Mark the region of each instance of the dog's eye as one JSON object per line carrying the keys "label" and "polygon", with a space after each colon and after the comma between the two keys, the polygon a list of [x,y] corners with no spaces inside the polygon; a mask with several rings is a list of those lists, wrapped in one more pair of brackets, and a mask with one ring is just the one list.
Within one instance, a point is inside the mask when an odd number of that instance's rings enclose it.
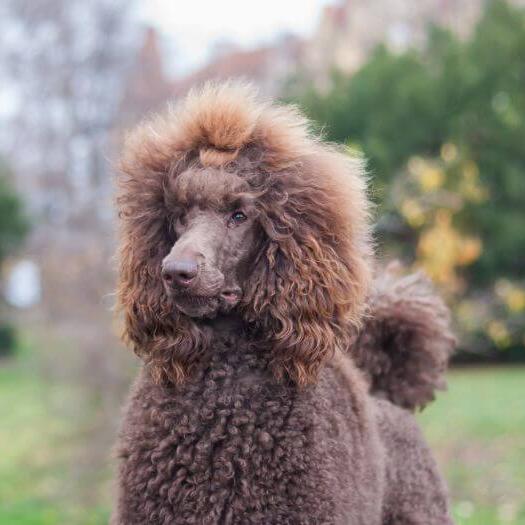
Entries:
{"label": "dog's eye", "polygon": [[238,210],[231,215],[230,220],[229,222],[234,225],[237,225],[247,220],[247,216],[242,211]]}

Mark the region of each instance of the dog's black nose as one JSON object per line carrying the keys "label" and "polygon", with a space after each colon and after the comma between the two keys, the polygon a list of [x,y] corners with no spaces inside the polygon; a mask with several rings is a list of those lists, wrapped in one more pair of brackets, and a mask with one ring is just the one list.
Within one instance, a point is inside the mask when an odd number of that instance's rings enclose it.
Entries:
{"label": "dog's black nose", "polygon": [[162,276],[166,283],[170,285],[189,286],[198,274],[198,264],[196,260],[190,259],[179,260],[175,259],[171,260],[167,259],[162,266]]}

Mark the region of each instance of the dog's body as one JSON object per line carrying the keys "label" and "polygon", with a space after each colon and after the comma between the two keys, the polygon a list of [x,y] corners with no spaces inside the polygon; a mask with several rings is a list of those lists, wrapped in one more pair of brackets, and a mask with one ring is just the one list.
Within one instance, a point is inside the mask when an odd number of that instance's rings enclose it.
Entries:
{"label": "dog's body", "polygon": [[360,375],[349,361],[324,368],[317,384],[298,391],[293,385],[279,383],[268,373],[267,362],[237,337],[229,344],[219,339],[214,346],[210,366],[182,388],[168,388],[156,385],[143,372],[136,383],[128,405],[121,440],[121,491],[116,524],[171,523],[220,524],[355,524],[444,525],[449,523],[445,491],[434,464],[411,415],[388,402],[370,397]]}
{"label": "dog's body", "polygon": [[[125,424],[121,454],[126,458],[122,479],[124,486],[120,508],[122,523],[270,524],[291,523],[380,523],[384,478],[384,452],[380,442],[373,404],[366,401],[364,387],[348,380],[357,376],[353,369],[343,372],[325,368],[316,386],[298,391],[292,384],[277,383],[268,370],[267,362],[238,337],[228,339],[219,337],[214,345],[210,365],[190,382],[177,390],[156,386],[143,374],[135,385]],[[354,489],[360,479],[358,491]]]}
{"label": "dog's body", "polygon": [[[366,204],[358,178],[351,179],[350,189],[337,185],[338,156],[293,130],[303,123],[261,107],[249,110],[252,98],[236,100],[239,88],[212,88],[178,110],[177,124],[186,131],[170,139],[150,125],[145,144],[143,130],[127,148],[135,153],[124,164],[126,179],[120,203],[124,222],[120,298],[126,312],[127,336],[146,362],[127,404],[118,450],[121,459],[118,503],[113,516],[113,524],[250,524],[450,525],[445,488],[411,414],[388,400],[411,410],[431,400],[453,343],[444,306],[419,278],[379,278],[373,292],[367,289],[371,261],[366,229]],[[338,203],[338,190],[354,208],[338,212]],[[174,237],[168,235],[171,213],[178,213]],[[278,188],[265,205],[264,195]],[[184,214],[172,210],[185,205]],[[273,186],[267,181],[280,174]]]}

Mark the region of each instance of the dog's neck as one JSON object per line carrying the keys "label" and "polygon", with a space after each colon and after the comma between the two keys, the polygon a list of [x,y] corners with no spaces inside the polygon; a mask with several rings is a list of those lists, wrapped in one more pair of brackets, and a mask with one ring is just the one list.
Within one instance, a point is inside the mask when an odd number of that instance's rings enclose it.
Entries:
{"label": "dog's neck", "polygon": [[212,319],[207,319],[202,321],[202,325],[212,331],[214,335],[219,337],[221,336],[238,335],[245,332],[246,324],[240,315],[233,313],[221,314]]}

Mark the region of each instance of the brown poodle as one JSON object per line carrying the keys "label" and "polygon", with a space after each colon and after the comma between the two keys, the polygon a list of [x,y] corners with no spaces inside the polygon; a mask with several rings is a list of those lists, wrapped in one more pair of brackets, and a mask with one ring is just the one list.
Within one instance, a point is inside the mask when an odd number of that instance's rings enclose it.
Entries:
{"label": "brown poodle", "polygon": [[362,163],[313,137],[306,121],[295,109],[261,103],[246,86],[227,84],[193,92],[178,106],[140,126],[128,139],[123,156],[119,203],[121,230],[119,302],[125,315],[125,337],[145,363],[128,401],[119,441],[119,494],[113,524],[269,524],[450,525],[446,491],[410,410],[427,403],[440,383],[454,341],[449,332],[447,310],[420,276],[397,277],[389,270],[372,283],[373,257],[369,232],[369,209]]}

